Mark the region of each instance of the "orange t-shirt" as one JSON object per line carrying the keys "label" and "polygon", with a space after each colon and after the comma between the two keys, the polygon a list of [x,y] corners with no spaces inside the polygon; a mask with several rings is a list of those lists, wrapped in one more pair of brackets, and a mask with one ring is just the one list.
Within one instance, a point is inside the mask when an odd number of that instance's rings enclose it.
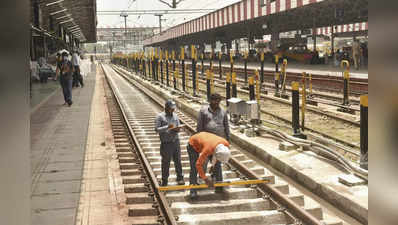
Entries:
{"label": "orange t-shirt", "polygon": [[214,134],[207,132],[200,132],[190,137],[189,142],[189,143],[193,148],[194,150],[200,154],[198,160],[197,158],[196,167],[200,177],[205,180],[206,176],[203,169],[203,165],[207,158],[214,153],[215,149],[217,145],[222,144],[228,147],[230,146],[229,142],[225,139]]}

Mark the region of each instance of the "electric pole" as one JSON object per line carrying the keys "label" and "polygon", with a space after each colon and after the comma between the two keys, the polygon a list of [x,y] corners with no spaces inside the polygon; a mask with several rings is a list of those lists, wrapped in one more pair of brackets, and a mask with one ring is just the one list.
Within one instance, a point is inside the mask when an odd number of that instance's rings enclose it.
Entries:
{"label": "electric pole", "polygon": [[162,18],[163,14],[156,14],[154,15],[159,17],[159,26],[160,32],[159,33],[163,32],[162,31],[162,21],[161,16]]}
{"label": "electric pole", "polygon": [[124,42],[124,48],[126,48],[126,44],[127,32],[127,22],[126,22],[128,15],[127,13],[121,13],[121,15],[119,16],[124,17],[125,23],[125,33],[124,37],[125,35]]}

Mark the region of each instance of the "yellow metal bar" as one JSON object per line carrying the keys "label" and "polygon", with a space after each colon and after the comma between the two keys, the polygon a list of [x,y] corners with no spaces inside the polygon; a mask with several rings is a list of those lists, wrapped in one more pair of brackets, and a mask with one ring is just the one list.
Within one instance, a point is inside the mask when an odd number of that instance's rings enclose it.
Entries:
{"label": "yellow metal bar", "polygon": [[257,69],[255,71],[256,88],[256,97],[258,105],[260,105],[260,95],[261,97],[260,88],[260,82],[259,73]]}
{"label": "yellow metal bar", "polygon": [[210,77],[211,90],[211,94],[215,93],[214,82],[214,74],[215,73],[211,72]]}
{"label": "yellow metal bar", "polygon": [[309,74],[309,85],[310,97],[312,97],[312,74]]}
{"label": "yellow metal bar", "polygon": [[232,84],[236,84],[236,73],[234,72],[233,71],[232,75],[231,79],[232,77],[231,81],[232,79]]}
{"label": "yellow metal bar", "polygon": [[360,97],[360,105],[365,106],[363,107],[368,107],[368,95],[363,95],[361,96]]}
{"label": "yellow metal bar", "polygon": [[306,104],[306,73],[304,72],[303,71],[302,76],[303,81],[302,86],[303,84],[302,89],[302,119],[301,123],[302,125],[302,129],[304,132],[305,126],[305,120]]}
{"label": "yellow metal bar", "polygon": [[254,85],[254,78],[252,77],[253,76],[249,77],[249,81],[248,79],[249,85]]}
{"label": "yellow metal bar", "polygon": [[184,49],[185,51],[184,47],[181,47],[181,53],[180,57],[182,57],[179,59],[184,60],[185,58],[185,56]]}
{"label": "yellow metal bar", "polygon": [[[191,189],[203,189],[210,188],[205,184],[201,184],[199,185],[186,185],[166,186],[162,186],[157,189],[160,191],[173,191]],[[214,187],[221,187],[235,185],[248,185],[265,183],[269,183],[269,180],[243,180],[239,181],[225,182],[220,183],[216,183],[215,182]]]}
{"label": "yellow metal bar", "polygon": [[188,73],[188,71],[187,64],[184,64],[184,66],[185,70],[184,68],[185,73],[184,86],[187,87]]}
{"label": "yellow metal bar", "polygon": [[199,71],[198,67],[200,66],[196,65],[196,69],[195,73],[196,77],[196,84],[195,82],[197,93],[200,93],[199,86],[198,69]]}

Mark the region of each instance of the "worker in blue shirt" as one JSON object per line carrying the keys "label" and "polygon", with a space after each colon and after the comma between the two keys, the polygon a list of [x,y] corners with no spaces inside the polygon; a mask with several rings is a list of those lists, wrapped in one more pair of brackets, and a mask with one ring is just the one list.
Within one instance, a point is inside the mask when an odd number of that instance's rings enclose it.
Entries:
{"label": "worker in blue shirt", "polygon": [[158,114],[155,123],[155,129],[159,134],[161,143],[160,148],[161,159],[162,177],[162,181],[161,186],[167,186],[168,182],[170,162],[172,158],[173,159],[177,176],[177,182],[180,186],[184,184],[182,169],[181,160],[181,153],[179,137],[179,132],[181,128],[180,123],[178,116],[174,112],[176,108],[175,102],[169,99],[165,104],[165,111]]}

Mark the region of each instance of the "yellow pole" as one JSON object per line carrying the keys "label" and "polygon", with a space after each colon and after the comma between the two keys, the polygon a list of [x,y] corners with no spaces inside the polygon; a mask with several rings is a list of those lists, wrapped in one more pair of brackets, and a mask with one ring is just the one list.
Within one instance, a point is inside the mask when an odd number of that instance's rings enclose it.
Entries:
{"label": "yellow pole", "polygon": [[199,66],[197,64],[196,67],[196,72],[195,70],[196,74],[196,87],[197,93],[195,94],[199,95],[200,92],[199,85],[198,70]]}
{"label": "yellow pole", "polygon": [[210,81],[211,85],[211,94],[213,94],[215,92],[214,87],[214,72],[211,72],[210,75],[210,79],[211,83]]}
{"label": "yellow pole", "polygon": [[260,93],[261,95],[260,90],[260,84],[259,73],[257,69],[255,71],[256,88],[256,97],[258,105],[259,107],[260,105],[260,95],[261,97]]}
{"label": "yellow pole", "polygon": [[185,77],[184,81],[185,85],[184,83],[185,87],[187,87],[188,73],[187,64],[184,64]]}
{"label": "yellow pole", "polygon": [[306,104],[306,74],[304,71],[302,74],[302,109],[301,107],[302,111],[302,119],[301,123],[302,127],[302,131],[306,130],[305,129],[305,120]]}
{"label": "yellow pole", "polygon": [[180,59],[183,60],[185,59],[185,56],[184,49],[185,51],[184,47],[181,47],[181,52]]}
{"label": "yellow pole", "polygon": [[283,83],[281,93],[283,94],[285,93],[286,79],[286,73],[287,59],[284,59],[283,62],[282,69],[283,79]]}
{"label": "yellow pole", "polygon": [[176,69],[174,75],[175,73],[176,87],[178,89],[179,84],[178,86],[179,82],[179,68],[178,70],[179,66],[179,62],[177,67],[176,65]]}
{"label": "yellow pole", "polygon": [[309,96],[312,97],[312,93],[313,95],[312,90],[312,74],[309,74],[309,89],[310,93]]}

